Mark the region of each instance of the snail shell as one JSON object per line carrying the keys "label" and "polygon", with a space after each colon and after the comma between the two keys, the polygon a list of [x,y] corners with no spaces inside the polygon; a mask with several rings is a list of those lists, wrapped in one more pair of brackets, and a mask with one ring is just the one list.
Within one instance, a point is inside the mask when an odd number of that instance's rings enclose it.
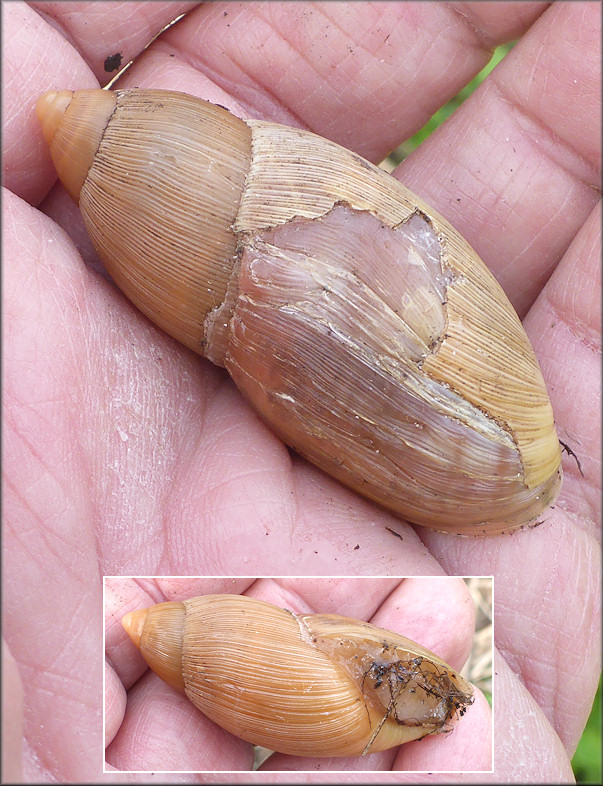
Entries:
{"label": "snail shell", "polygon": [[352,756],[380,751],[449,728],[473,701],[472,688],[461,676],[434,654],[403,636],[339,615],[297,615],[262,601],[238,595],[208,595],[181,602],[169,602],[126,614],[121,623],[149,666],[168,684],[186,694],[193,704],[218,725],[244,740],[286,754],[308,756]]}
{"label": "snail shell", "polygon": [[52,92],[40,97],[38,111],[59,177],[80,207],[89,235],[115,282],[146,315],[185,345],[225,368],[260,415],[288,445],[343,483],[412,522],[445,531],[473,534],[507,531],[535,520],[556,498],[561,484],[560,449],[547,392],[529,340],[503,291],[467,242],[442,218],[395,179],[352,152],[311,133],[266,122],[240,120],[221,107],[181,93],[136,89],[120,91],[93,90]]}

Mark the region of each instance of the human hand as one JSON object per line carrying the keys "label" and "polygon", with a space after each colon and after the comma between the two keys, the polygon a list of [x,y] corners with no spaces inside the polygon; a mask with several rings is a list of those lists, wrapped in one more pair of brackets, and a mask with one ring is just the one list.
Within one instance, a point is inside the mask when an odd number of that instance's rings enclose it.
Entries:
{"label": "human hand", "polygon": [[[578,453],[585,478],[566,460],[563,494],[543,525],[531,531],[473,541],[416,530],[350,493],[292,454],[258,421],[222,372],[178,346],[141,317],[108,282],[84,266],[77,249],[50,216],[80,241],[82,230],[78,214],[57,185],[47,194],[55,176],[34,115],[35,100],[45,89],[95,87],[106,55],[122,50],[126,60],[186,4],[5,5],[4,167],[6,192],[4,201],[5,471],[5,634],[25,685],[25,775],[30,779],[91,780],[100,770],[101,574],[390,574],[494,574],[496,579],[496,780],[565,780],[571,777],[569,762],[587,716],[599,671],[598,425],[599,368],[598,203],[599,131],[599,14],[595,4],[442,6],[437,4],[200,6],[147,50],[119,84],[174,88],[216,101],[239,113],[308,127],[376,161],[416,129],[489,59],[485,46],[527,33],[508,58],[454,117],[398,169],[396,175],[454,224],[490,266],[525,321],[550,391],[560,435]],[[54,15],[68,32],[64,37],[31,9]],[[93,260],[90,248],[80,242],[85,261]]]}
{"label": "human hand", "polygon": [[[402,634],[435,651],[454,667],[460,670],[471,648],[475,619],[474,604],[462,579],[442,576],[400,580],[392,578],[284,579],[123,579],[116,577],[105,578],[106,650],[106,734],[113,738],[107,750],[107,763],[121,770],[250,770],[254,760],[253,746],[235,738],[202,715],[185,697],[167,686],[151,671],[126,635],[120,621],[126,612],[169,600],[179,600],[212,593],[245,594],[300,613],[337,613],[371,622]],[[326,770],[368,771],[430,769],[491,770],[491,734],[490,709],[482,693],[476,690],[474,702],[451,734],[442,734],[364,757],[322,759],[275,754],[263,765],[262,770]],[[128,705],[124,716],[126,689]]]}

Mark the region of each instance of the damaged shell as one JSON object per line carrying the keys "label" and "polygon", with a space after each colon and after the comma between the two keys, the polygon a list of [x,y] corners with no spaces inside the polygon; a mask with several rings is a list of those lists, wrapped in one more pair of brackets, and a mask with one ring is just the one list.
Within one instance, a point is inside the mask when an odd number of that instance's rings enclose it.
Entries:
{"label": "damaged shell", "polygon": [[38,111],[59,177],[80,206],[89,235],[113,280],[146,315],[181,342],[228,370],[238,387],[275,432],[302,455],[350,487],[410,521],[439,530],[473,534],[507,531],[535,520],[557,497],[561,482],[560,453],[551,406],[535,356],[519,320],[503,291],[469,245],[447,222],[391,176],[350,151],[311,133],[260,121],[241,121],[223,108],[183,94],[157,90],[50,92],[38,101]]}
{"label": "damaged shell", "polygon": [[350,756],[378,752],[450,727],[473,701],[472,688],[459,674],[428,650],[402,636],[359,621],[336,615],[299,615],[249,597],[232,595],[208,595],[181,602],[169,602],[126,614],[121,623],[149,666],[168,684],[184,692],[197,708],[227,731],[247,741],[282,753],[305,756]]}

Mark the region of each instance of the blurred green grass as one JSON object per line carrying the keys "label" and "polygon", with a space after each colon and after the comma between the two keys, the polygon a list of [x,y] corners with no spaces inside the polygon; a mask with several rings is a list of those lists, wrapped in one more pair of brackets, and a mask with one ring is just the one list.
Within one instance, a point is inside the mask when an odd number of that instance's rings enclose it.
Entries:
{"label": "blurred green grass", "polygon": [[[516,42],[511,42],[496,48],[489,62],[470,83],[465,86],[457,95],[437,111],[425,125],[417,133],[402,144],[389,156],[388,169],[392,169],[411,153],[468,98],[513,47]],[[601,784],[603,780],[601,748],[601,685],[599,684],[590,716],[572,761],[572,767],[578,784]]]}

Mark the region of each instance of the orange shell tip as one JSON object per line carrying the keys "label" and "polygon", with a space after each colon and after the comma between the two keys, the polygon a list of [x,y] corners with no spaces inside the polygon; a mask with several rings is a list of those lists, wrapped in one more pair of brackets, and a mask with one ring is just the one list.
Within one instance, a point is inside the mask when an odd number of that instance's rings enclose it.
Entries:
{"label": "orange shell tip", "polygon": [[50,146],[62,118],[73,97],[73,91],[66,90],[58,91],[53,91],[47,92],[40,97],[36,104],[36,112],[42,127],[44,137],[48,145]]}
{"label": "orange shell tip", "polygon": [[136,647],[140,648],[140,641],[147,614],[148,609],[143,609],[127,613],[122,619],[122,625],[130,638]]}

